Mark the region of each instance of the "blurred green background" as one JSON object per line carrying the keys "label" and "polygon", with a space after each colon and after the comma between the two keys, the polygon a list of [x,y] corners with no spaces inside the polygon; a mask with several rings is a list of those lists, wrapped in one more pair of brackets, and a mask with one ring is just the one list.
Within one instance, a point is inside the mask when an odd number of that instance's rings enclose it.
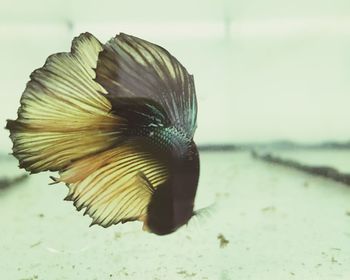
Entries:
{"label": "blurred green background", "polygon": [[[304,142],[317,142],[327,140],[348,141],[350,133],[348,123],[350,116],[349,104],[350,80],[350,2],[346,0],[311,0],[279,1],[275,0],[221,1],[186,0],[170,1],[90,1],[84,0],[42,1],[2,1],[0,3],[0,25],[1,97],[0,118],[4,127],[6,118],[15,118],[21,94],[32,70],[42,66],[47,56],[56,52],[68,51],[73,38],[82,32],[89,31],[99,38],[103,43],[119,32],[129,33],[162,45],[176,56],[195,77],[199,105],[198,126],[196,141],[200,144],[255,142],[286,139]],[[7,131],[1,130],[1,150],[8,151],[11,146]]]}

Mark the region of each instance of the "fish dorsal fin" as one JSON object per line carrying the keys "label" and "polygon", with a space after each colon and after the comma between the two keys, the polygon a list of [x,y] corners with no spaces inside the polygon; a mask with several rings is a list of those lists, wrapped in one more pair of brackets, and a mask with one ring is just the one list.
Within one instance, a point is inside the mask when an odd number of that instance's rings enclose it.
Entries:
{"label": "fish dorsal fin", "polygon": [[171,124],[185,133],[191,140],[196,128],[197,103],[193,78],[174,56],[159,46],[139,38],[121,33],[104,45],[103,50],[99,55],[96,71],[96,81],[104,87],[108,92],[107,97],[111,100],[122,97],[136,97],[150,99],[159,104],[164,109]]}

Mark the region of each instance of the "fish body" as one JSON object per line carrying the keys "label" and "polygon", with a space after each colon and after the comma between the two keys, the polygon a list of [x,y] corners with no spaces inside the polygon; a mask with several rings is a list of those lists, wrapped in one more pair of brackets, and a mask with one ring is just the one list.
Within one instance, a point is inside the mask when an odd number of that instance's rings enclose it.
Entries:
{"label": "fish body", "polygon": [[166,182],[156,190],[148,208],[148,219],[147,224],[151,231],[160,235],[169,233],[174,231],[181,226],[187,223],[194,214],[194,201],[196,193],[199,175],[199,158],[197,148],[193,141],[186,151],[185,156],[174,158],[170,164],[171,168],[170,176]]}
{"label": "fish body", "polygon": [[194,214],[194,203],[199,177],[199,155],[193,138],[196,127],[197,105],[193,78],[175,57],[160,46],[130,35],[120,34],[103,45],[91,34],[85,32],[73,40],[71,52],[55,54],[49,57],[43,67],[34,71],[21,98],[21,103],[16,120],[9,120],[7,124],[13,144],[13,155],[18,158],[21,167],[32,173],[47,171],[59,171],[59,177],[54,179],[55,183],[64,182],[70,190],[65,200],[71,200],[78,211],[85,209],[85,213],[93,219],[92,224],[108,227],[115,224],[138,220],[144,222],[144,229],[159,235],[171,233],[186,223]]}

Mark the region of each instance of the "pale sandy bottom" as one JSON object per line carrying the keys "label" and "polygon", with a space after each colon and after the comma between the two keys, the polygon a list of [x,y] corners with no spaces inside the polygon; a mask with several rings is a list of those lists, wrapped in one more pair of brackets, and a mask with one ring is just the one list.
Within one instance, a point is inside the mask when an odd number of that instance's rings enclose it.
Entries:
{"label": "pale sandy bottom", "polygon": [[[48,174],[34,175],[25,183],[0,194],[1,225],[0,230],[0,278],[6,280],[34,279],[55,280],[72,279],[76,280],[137,279],[240,279],[244,280],[253,279],[350,279],[350,212],[350,188],[337,183],[255,160],[246,152],[208,152],[201,155],[201,175],[196,206],[200,208],[217,201],[210,213],[193,219],[187,226],[168,236],[158,236],[143,232],[138,221],[105,229],[97,226],[89,227],[90,219],[75,210],[70,202],[63,201],[67,191],[64,185],[48,186]],[[19,174],[15,160],[9,162],[1,161],[1,174]],[[230,242],[224,247],[220,248],[219,233]],[[349,167],[350,159],[345,155],[342,165]]]}

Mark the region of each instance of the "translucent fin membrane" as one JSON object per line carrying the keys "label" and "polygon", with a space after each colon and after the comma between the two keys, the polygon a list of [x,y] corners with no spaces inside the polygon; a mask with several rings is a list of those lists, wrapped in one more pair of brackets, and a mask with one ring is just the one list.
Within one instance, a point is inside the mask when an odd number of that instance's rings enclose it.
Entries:
{"label": "translucent fin membrane", "polygon": [[94,81],[95,73],[93,69],[96,65],[98,54],[102,48],[98,40],[90,34],[86,33],[74,39],[70,53],[60,53],[50,56],[43,67],[34,71],[31,75],[31,79],[28,83],[21,99],[21,105],[18,112],[18,119],[14,121],[8,121],[7,127],[10,131],[10,136],[14,144],[13,152],[20,162],[20,166],[33,173],[48,170],[60,170],[76,159],[107,149],[115,143],[124,124],[122,119],[110,113],[111,106],[105,95],[105,90]]}

